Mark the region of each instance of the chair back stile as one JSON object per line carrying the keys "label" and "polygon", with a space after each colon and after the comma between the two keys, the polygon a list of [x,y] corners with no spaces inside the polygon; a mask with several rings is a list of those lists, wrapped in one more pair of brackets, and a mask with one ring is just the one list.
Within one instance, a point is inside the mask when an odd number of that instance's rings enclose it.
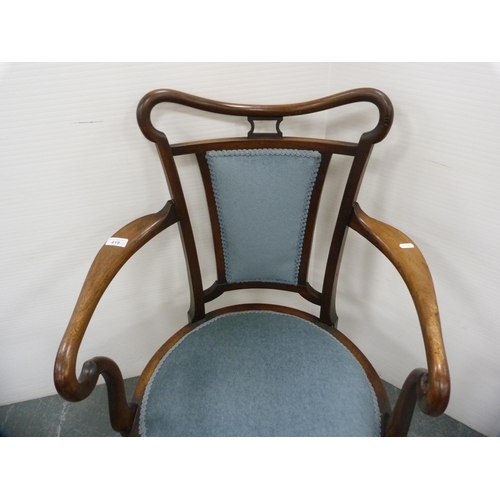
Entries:
{"label": "chair back stile", "polygon": [[[189,319],[193,322],[205,318],[205,303],[216,298],[226,291],[247,288],[270,288],[293,291],[320,307],[320,320],[329,326],[336,323],[335,292],[340,261],[349,219],[373,145],[383,139],[389,131],[393,118],[392,105],[384,93],[373,89],[358,89],[328,97],[294,105],[250,105],[232,104],[209,100],[172,90],[155,90],[142,99],[137,112],[138,123],[145,137],[156,144],[179,220],[179,226],[187,265],[191,296]],[[197,141],[170,145],[166,135],[154,127],[151,121],[151,110],[162,101],[177,104],[213,113],[247,117],[252,127],[247,137],[242,137]],[[284,137],[278,126],[283,118],[323,111],[356,102],[370,102],[377,106],[380,118],[374,129],[363,134],[358,143],[321,139]],[[314,289],[307,280],[315,222],[325,177],[333,154],[347,155],[353,159],[333,233],[321,291]],[[204,291],[194,236],[176,163],[175,156],[194,154],[199,166],[207,198],[214,241],[217,280]],[[276,120],[276,133],[254,133],[255,120]],[[253,270],[245,254],[259,257],[260,267]],[[240,209],[241,215],[230,209],[235,203]]]}

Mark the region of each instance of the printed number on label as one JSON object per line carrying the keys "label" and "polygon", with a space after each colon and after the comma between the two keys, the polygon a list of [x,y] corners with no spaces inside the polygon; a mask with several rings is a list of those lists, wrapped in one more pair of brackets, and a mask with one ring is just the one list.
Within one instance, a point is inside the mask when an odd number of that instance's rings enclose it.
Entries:
{"label": "printed number on label", "polygon": [[111,246],[115,246],[124,247],[127,245],[128,241],[129,240],[125,238],[121,238],[113,237],[114,238],[109,238],[106,243],[106,245]]}

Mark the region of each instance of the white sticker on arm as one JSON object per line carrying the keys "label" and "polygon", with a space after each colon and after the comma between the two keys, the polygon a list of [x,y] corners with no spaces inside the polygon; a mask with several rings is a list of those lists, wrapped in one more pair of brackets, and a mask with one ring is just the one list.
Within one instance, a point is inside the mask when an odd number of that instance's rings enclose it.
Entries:
{"label": "white sticker on arm", "polygon": [[411,243],[403,243],[399,245],[401,248],[414,248],[414,245]]}
{"label": "white sticker on arm", "polygon": [[128,239],[115,237],[111,237],[113,238],[109,238],[105,244],[106,245],[111,246],[115,246],[124,247],[127,245],[128,241]]}

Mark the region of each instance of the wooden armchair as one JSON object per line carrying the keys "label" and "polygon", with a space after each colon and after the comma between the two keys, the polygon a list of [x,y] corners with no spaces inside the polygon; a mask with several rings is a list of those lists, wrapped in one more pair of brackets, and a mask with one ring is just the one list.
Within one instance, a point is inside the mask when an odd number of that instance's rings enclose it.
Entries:
{"label": "wooden armchair", "polygon": [[[104,245],[93,262],[56,357],[54,377],[57,390],[67,401],[79,401],[89,396],[101,374],[107,383],[111,424],[121,435],[144,436],[405,436],[408,430],[416,403],[429,415],[440,415],[448,406],[450,383],[433,284],[426,262],[415,243],[397,229],[367,216],[355,201],[372,147],[386,136],[393,122],[393,107],[385,94],[375,89],[357,89],[308,102],[288,105],[239,105],[209,100],[172,90],[157,90],[146,94],[137,109],[138,123],[145,137],[156,144],[172,197],[158,213],[142,217],[122,228]],[[126,400],[121,372],[113,360],[98,356],[85,363],[79,376],[75,373],[78,349],[95,308],[111,280],[130,257],[158,233],[178,223],[186,258],[190,288],[189,323],[165,342],[149,362],[140,377],[131,403]],[[392,410],[385,390],[374,368],[356,346],[336,328],[335,294],[339,267],[346,234],[350,227],[375,245],[397,268],[411,293],[421,325],[428,366],[411,371]],[[210,113],[246,117],[252,126],[247,136],[169,144],[166,135],[155,128],[151,121],[151,111],[158,103],[172,103]],[[362,134],[357,143],[298,137],[283,137],[279,123],[286,117],[315,113],[357,102],[370,102],[378,108],[380,118],[375,128]],[[307,279],[319,201],[327,171],[334,154],[353,158],[335,224],[321,290],[314,289]],[[192,154],[198,163],[206,193],[214,243],[217,279],[207,287],[202,278],[194,236],[175,157]],[[294,292],[319,307],[319,317],[288,307],[262,304],[241,304],[206,313],[204,305],[224,293],[247,288],[270,288]],[[275,120],[276,132],[256,133],[255,121]]]}

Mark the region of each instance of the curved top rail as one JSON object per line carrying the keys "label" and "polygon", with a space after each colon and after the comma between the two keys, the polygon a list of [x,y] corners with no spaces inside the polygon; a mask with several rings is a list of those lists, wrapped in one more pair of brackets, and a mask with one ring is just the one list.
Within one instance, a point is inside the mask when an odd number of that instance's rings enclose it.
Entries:
{"label": "curved top rail", "polygon": [[151,91],[142,98],[137,109],[137,118],[141,131],[150,141],[155,142],[165,139],[165,135],[154,127],[151,121],[151,111],[157,104],[167,102],[179,104],[204,111],[220,114],[239,116],[267,117],[286,116],[294,116],[318,112],[357,102],[369,102],[377,106],[379,113],[379,121],[374,129],[363,134],[364,138],[372,143],[377,143],[384,139],[391,127],[393,120],[393,106],[388,97],[381,91],[370,88],[360,88],[347,91],[310,101],[292,104],[266,105],[228,103],[204,98],[171,89],[160,89]]}

